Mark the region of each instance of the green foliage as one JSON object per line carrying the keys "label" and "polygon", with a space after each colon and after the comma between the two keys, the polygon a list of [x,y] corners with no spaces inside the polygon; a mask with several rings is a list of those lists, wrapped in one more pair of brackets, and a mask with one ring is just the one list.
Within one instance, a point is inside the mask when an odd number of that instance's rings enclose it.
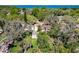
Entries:
{"label": "green foliage", "polygon": [[[38,36],[37,42],[38,46],[39,49],[43,52],[47,52],[51,51],[50,38],[46,33],[42,32],[40,32]],[[53,45],[52,44],[52,46],[53,46]]]}
{"label": "green foliage", "polygon": [[31,36],[27,36],[23,39],[24,41],[24,42],[26,45],[31,44],[32,40],[32,37]]}
{"label": "green foliage", "polygon": [[9,20],[14,20],[19,17],[17,16],[19,15],[14,14],[12,15],[6,16],[6,19]]}
{"label": "green foliage", "polygon": [[28,51],[29,54],[30,52],[33,53],[40,53],[41,52],[39,48],[30,48]]}
{"label": "green foliage", "polygon": [[50,11],[47,10],[49,9],[43,8],[34,8],[32,12],[32,15],[38,18],[39,20],[43,21],[48,14],[49,16]]}
{"label": "green foliage", "polygon": [[20,46],[18,42],[16,42],[12,45],[14,46],[10,48],[10,52],[14,53],[18,53],[22,52],[22,48]]}
{"label": "green foliage", "polygon": [[22,48],[19,46],[15,46],[17,47],[13,47],[9,50],[13,53],[17,53],[21,52]]}
{"label": "green foliage", "polygon": [[[0,6],[0,25],[1,29],[5,30],[3,31],[4,33],[1,33],[0,36],[0,42],[8,37],[5,36],[7,36],[12,37],[9,39],[14,39],[14,43],[12,43],[12,47],[8,50],[10,50],[10,52],[15,52],[13,53],[18,52],[16,53],[21,52],[25,52],[23,51],[22,51],[23,49],[27,51],[26,52],[34,52],[32,53],[41,52],[49,52],[64,53],[74,52],[78,52],[79,50],[78,51],[79,47],[79,29],[75,26],[78,25],[79,28],[79,19],[78,20],[79,16],[79,9],[74,8],[70,9],[72,8],[61,8],[53,9],[55,8],[50,9],[46,8],[35,8],[31,9],[23,8],[23,9],[10,6]],[[34,39],[30,36],[32,36],[32,32],[26,31],[24,34],[24,26],[22,29],[21,21],[26,22],[25,24],[29,24],[28,25],[32,24],[32,25],[39,22],[40,23],[46,23],[43,21],[46,21],[50,23],[51,24],[44,24],[47,26],[53,27],[47,32],[41,32],[42,27],[41,26],[40,24],[38,28],[38,29],[37,33],[38,31],[38,35],[37,39]],[[23,14],[19,13],[22,11],[23,11]],[[5,23],[4,20],[1,19],[5,19]],[[3,34],[6,33],[8,35]],[[25,25],[26,27],[28,26],[26,25]],[[43,25],[42,25],[43,27],[45,26]],[[61,16],[63,17],[58,17]],[[18,40],[21,39],[20,41]],[[5,28],[4,26],[5,24]],[[77,51],[76,50],[77,48]]]}
{"label": "green foliage", "polygon": [[35,23],[38,19],[32,15],[27,15],[27,23],[31,24]]}
{"label": "green foliage", "polygon": [[32,39],[32,37],[31,36],[27,36],[23,39],[26,45],[31,44],[33,45],[33,48],[37,48],[37,39]]}
{"label": "green foliage", "polygon": [[39,9],[38,8],[34,8],[32,12],[32,16],[33,15],[36,17],[38,17]]}
{"label": "green foliage", "polygon": [[59,45],[58,48],[59,49],[59,53],[68,53],[69,51],[69,49],[65,48],[64,45]]}
{"label": "green foliage", "polygon": [[33,48],[37,48],[37,39],[32,39],[32,42]]}
{"label": "green foliage", "polygon": [[19,8],[13,7],[10,8],[11,12],[10,10],[11,14],[18,14]]}
{"label": "green foliage", "polygon": [[78,48],[79,46],[79,42],[75,42],[65,45],[66,48],[69,49],[69,52],[73,52],[74,53],[76,48]]}
{"label": "green foliage", "polygon": [[59,32],[59,25],[55,25],[48,33],[49,36],[52,37],[57,37],[57,36]]}
{"label": "green foliage", "polygon": [[33,47],[28,49],[27,52],[38,52],[37,39],[32,39],[32,37],[30,36],[26,36],[23,40],[25,41],[23,41],[26,46],[27,47],[30,43]]}

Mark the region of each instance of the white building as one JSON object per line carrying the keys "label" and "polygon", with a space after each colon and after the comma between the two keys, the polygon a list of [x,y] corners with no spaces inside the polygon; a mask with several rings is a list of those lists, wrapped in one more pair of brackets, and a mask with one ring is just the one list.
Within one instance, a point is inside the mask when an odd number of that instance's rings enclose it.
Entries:
{"label": "white building", "polygon": [[32,26],[32,38],[37,39],[37,35],[38,27],[36,24]]}

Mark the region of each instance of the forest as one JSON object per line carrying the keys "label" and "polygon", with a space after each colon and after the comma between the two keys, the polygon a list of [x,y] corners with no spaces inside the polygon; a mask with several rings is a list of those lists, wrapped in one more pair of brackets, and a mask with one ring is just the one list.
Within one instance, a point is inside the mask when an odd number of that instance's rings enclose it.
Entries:
{"label": "forest", "polygon": [[79,51],[79,9],[77,8],[44,8],[46,7],[38,8],[39,7],[31,8],[18,8],[14,6],[0,6],[0,53],[78,53]]}

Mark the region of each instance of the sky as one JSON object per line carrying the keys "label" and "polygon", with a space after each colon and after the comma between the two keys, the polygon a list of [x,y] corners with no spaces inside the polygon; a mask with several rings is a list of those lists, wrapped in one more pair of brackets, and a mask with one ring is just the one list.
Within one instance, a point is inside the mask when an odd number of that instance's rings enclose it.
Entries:
{"label": "sky", "polygon": [[79,3],[78,1],[79,1],[79,0],[3,0],[1,2],[0,0],[0,5],[78,5]]}

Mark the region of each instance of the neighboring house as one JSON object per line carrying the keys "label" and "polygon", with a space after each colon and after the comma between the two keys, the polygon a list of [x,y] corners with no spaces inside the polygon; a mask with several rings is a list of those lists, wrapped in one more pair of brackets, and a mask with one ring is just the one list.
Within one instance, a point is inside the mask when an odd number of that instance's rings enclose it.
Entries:
{"label": "neighboring house", "polygon": [[38,20],[37,25],[37,27],[40,27],[40,30],[43,32],[47,32],[51,29],[51,25],[50,22],[45,20],[46,21],[40,22]]}
{"label": "neighboring house", "polygon": [[49,22],[48,21],[44,21],[41,27],[43,33],[44,32],[48,32],[51,28],[51,26]]}

